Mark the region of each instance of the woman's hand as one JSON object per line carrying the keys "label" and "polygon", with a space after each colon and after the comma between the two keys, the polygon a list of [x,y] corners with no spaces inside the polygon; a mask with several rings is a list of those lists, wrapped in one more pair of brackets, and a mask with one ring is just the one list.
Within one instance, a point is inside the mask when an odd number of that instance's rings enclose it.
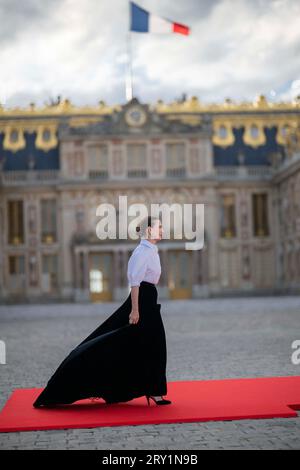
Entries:
{"label": "woman's hand", "polygon": [[129,316],[129,323],[132,324],[136,324],[139,320],[139,311],[137,310],[132,310]]}

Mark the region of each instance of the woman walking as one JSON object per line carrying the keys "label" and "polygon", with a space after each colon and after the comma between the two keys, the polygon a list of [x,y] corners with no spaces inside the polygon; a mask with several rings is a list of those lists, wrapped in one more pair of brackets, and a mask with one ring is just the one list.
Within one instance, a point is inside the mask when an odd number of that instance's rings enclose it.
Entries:
{"label": "woman walking", "polygon": [[157,303],[158,295],[156,285],[159,280],[161,272],[160,260],[156,244],[162,237],[162,226],[159,218],[147,216],[136,229],[141,234],[141,240],[133,252],[128,262],[127,275],[131,289],[130,293],[122,305],[103,323],[73,350],[69,354],[59,366],[33,404],[34,407],[49,407],[59,404],[69,404],[82,399],[95,397],[102,398],[108,403],[125,402],[145,395],[149,406],[151,398],[157,405],[166,405],[172,402],[163,398],[167,393],[166,369],[167,353],[165,332],[160,310],[161,304]]}

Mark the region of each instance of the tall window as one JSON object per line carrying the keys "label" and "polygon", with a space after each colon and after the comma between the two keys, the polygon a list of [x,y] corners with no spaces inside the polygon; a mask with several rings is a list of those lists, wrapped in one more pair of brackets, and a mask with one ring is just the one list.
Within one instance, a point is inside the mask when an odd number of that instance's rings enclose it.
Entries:
{"label": "tall window", "polygon": [[57,255],[43,255],[42,260],[42,290],[45,292],[50,292],[58,288],[58,262]]}
{"label": "tall window", "polygon": [[166,170],[167,176],[173,177],[180,176],[184,176],[186,171],[185,164],[185,147],[183,143],[170,143],[166,145]]}
{"label": "tall window", "polygon": [[101,145],[93,146],[89,147],[88,153],[89,159],[89,175],[90,179],[104,179],[108,178],[109,172],[108,151],[108,147],[105,143]]}
{"label": "tall window", "polygon": [[25,273],[25,263],[24,256],[22,255],[17,255],[15,256],[9,256],[9,274],[12,275],[21,275]]}
{"label": "tall window", "polygon": [[57,239],[57,233],[56,216],[57,218],[56,209],[56,199],[45,199],[41,201],[41,239],[43,243],[54,243]]}
{"label": "tall window", "polygon": [[236,236],[236,227],[235,204],[235,195],[222,195],[221,200],[221,237],[228,238],[232,238]]}
{"label": "tall window", "polygon": [[23,200],[16,200],[14,201],[8,201],[8,242],[11,244],[17,244],[24,243],[24,215]]}
{"label": "tall window", "polygon": [[127,147],[127,167],[128,177],[147,177],[147,158],[146,153],[147,149],[145,144],[129,144]]}
{"label": "tall window", "polygon": [[25,264],[25,257],[22,255],[12,255],[8,257],[8,269],[9,273],[8,286],[10,293],[19,293],[24,292],[26,287]]}
{"label": "tall window", "polygon": [[269,234],[268,206],[268,198],[266,193],[259,194],[252,194],[252,202],[253,224],[253,230],[254,236],[258,237],[263,236],[268,236]]}

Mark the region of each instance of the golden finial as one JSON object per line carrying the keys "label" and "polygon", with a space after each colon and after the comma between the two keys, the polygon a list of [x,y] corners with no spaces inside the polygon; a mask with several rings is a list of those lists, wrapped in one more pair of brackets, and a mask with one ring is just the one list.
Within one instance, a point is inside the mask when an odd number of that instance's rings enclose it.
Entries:
{"label": "golden finial", "polygon": [[255,106],[261,108],[268,107],[268,103],[265,96],[263,95],[259,95],[256,99],[254,103]]}

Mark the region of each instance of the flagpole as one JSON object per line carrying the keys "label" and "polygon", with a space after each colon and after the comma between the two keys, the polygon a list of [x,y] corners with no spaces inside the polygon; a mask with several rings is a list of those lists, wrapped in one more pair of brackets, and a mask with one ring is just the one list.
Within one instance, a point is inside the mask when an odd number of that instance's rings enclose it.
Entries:
{"label": "flagpole", "polygon": [[126,88],[126,98],[127,102],[131,101],[133,96],[133,88],[132,67],[132,54],[131,33],[132,32],[128,31],[127,36],[127,67]]}

